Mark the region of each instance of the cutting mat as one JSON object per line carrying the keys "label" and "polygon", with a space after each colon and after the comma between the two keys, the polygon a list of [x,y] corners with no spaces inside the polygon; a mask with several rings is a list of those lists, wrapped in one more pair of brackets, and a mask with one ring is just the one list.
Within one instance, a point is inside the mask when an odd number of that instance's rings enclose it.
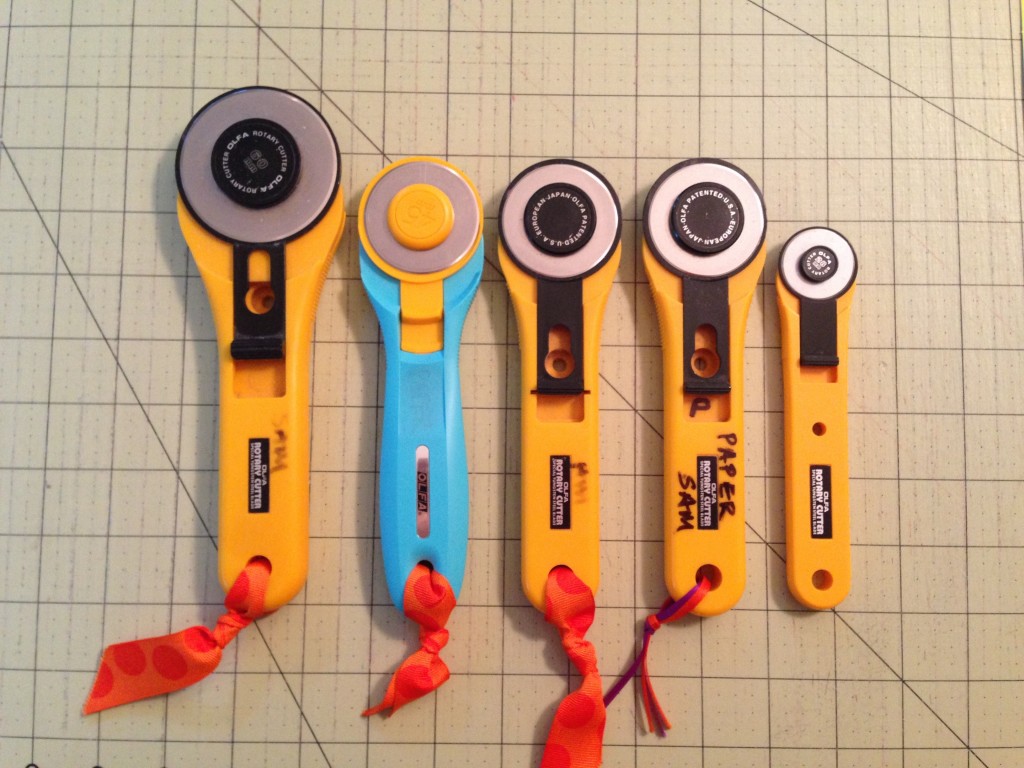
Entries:
{"label": "cutting mat", "polygon": [[[655,682],[675,726],[664,741],[644,733],[632,691],[610,709],[605,766],[966,767],[1024,766],[1024,263],[1022,259],[1020,9],[1015,0],[599,2],[564,0],[335,2],[308,0],[196,0],[186,3],[5,0],[0,5],[2,55],[0,433],[0,766],[47,768],[221,766],[536,766],[553,706],[573,683],[554,633],[524,599],[518,586],[518,356],[515,324],[496,260],[494,215],[507,180],[534,160],[563,154],[591,162],[611,180],[624,203],[623,262],[608,308],[602,347],[603,578],[594,638],[607,679],[634,654],[641,619],[662,600],[660,524],[661,374],[656,321],[639,258],[638,215],[650,184],[674,161],[704,154],[735,161],[760,183],[768,206],[770,257],[746,335],[749,584],[740,605],[723,616],[662,629],[652,651]],[[470,567],[445,654],[454,676],[440,691],[388,720],[359,716],[416,639],[387,599],[374,524],[383,360],[374,317],[358,280],[354,225],[346,233],[323,294],[314,347],[311,574],[300,598],[240,636],[215,675],[192,689],[86,718],[79,715],[102,645],[215,621],[223,597],[216,579],[216,355],[208,299],[175,223],[173,164],[178,135],[195,110],[223,90],[254,82],[294,89],[322,110],[339,137],[350,220],[366,182],[388,161],[410,154],[438,154],[460,165],[480,187],[487,214],[487,267],[461,352],[473,506]],[[781,370],[773,280],[779,247],[793,231],[812,224],[831,224],[853,241],[862,263],[852,328],[850,407],[855,580],[851,595],[835,612],[804,612],[787,594],[784,569]]]}

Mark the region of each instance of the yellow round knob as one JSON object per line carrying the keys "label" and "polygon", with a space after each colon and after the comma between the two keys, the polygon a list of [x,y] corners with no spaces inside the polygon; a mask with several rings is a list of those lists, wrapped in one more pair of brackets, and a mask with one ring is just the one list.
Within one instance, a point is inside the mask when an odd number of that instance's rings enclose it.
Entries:
{"label": "yellow round knob", "polygon": [[391,232],[398,242],[408,248],[415,250],[427,250],[439,246],[449,236],[454,224],[454,212],[450,199],[442,190],[430,184],[418,183],[405,187],[394,196],[388,208],[388,225]]}

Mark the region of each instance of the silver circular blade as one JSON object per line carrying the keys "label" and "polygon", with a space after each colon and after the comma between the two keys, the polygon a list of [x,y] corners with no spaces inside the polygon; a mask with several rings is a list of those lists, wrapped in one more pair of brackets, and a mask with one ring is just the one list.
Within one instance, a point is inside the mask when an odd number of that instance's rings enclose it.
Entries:
{"label": "silver circular blade", "polygon": [[[179,192],[187,208],[204,227],[227,240],[249,243],[266,243],[289,240],[306,231],[320,219],[335,198],[340,180],[340,162],[336,141],[324,118],[309,104],[294,94],[273,88],[252,87],[231,91],[213,100],[200,110],[188,125],[179,144],[176,169]],[[218,139],[230,126],[249,119],[268,120],[284,128],[293,138],[301,158],[298,178],[288,195],[274,204],[261,208],[248,207],[232,200],[217,184],[211,166],[211,156]]]}
{"label": "silver circular blade", "polygon": [[[591,273],[607,260],[615,250],[621,235],[621,210],[616,194],[608,182],[594,169],[577,161],[553,160],[539,163],[527,168],[514,179],[503,196],[499,216],[499,232],[509,256],[531,275],[558,280],[576,279]],[[524,225],[524,214],[531,198],[539,189],[556,184],[572,185],[583,191],[591,200],[594,210],[594,233],[582,248],[566,255],[550,254],[537,247],[531,240]]]}
{"label": "silver circular blade", "polygon": [[[384,261],[398,269],[415,274],[426,274],[441,271],[461,261],[472,253],[480,235],[482,220],[477,195],[468,182],[452,168],[439,162],[424,160],[394,165],[371,189],[362,211],[363,227],[370,246]],[[449,198],[454,212],[452,230],[441,244],[434,248],[422,250],[408,248],[397,241],[388,226],[388,207],[395,196],[408,185],[423,183],[437,187]]]}
{"label": "silver circular blade", "polygon": [[[851,245],[840,233],[828,228],[818,227],[801,230],[792,236],[783,247],[779,261],[779,273],[785,285],[793,294],[805,298],[819,300],[836,298],[844,294],[853,283],[857,272],[857,258]],[[821,282],[807,279],[800,266],[801,258],[810,250],[819,247],[827,248],[835,255],[837,262],[835,272]]]}
{"label": "silver circular blade", "polygon": [[[643,221],[647,243],[660,262],[674,272],[700,278],[711,279],[729,276],[740,270],[755,257],[763,243],[766,229],[766,213],[760,192],[752,180],[738,168],[721,160],[697,159],[677,164],[664,173],[655,184],[647,197]],[[691,187],[709,182],[731,191],[742,209],[743,223],[742,231],[728,247],[716,253],[704,254],[689,250],[679,243],[670,228],[673,206],[681,194]]]}

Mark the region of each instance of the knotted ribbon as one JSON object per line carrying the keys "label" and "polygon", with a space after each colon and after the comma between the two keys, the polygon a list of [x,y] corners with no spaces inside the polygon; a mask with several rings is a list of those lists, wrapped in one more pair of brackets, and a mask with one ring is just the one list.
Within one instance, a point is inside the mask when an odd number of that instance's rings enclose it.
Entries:
{"label": "knotted ribbon", "polygon": [[603,736],[606,720],[606,707],[601,695],[602,683],[597,667],[596,648],[584,637],[594,621],[595,605],[593,591],[566,566],[558,566],[549,573],[545,593],[545,620],[559,630],[562,643],[567,655],[582,675],[582,682],[577,690],[568,694],[559,704],[548,735],[540,768],[597,768],[601,763]]}
{"label": "knotted ribbon", "polygon": [[626,671],[604,697],[604,705],[610,704],[629,681],[641,671],[641,693],[649,730],[663,737],[671,726],[654,692],[648,669],[648,653],[651,640],[654,634],[661,626],[678,620],[689,614],[701,601],[710,589],[710,581],[703,576],[700,582],[677,601],[667,600],[658,612],[647,617],[645,621],[643,639],[641,651]]}
{"label": "knotted ribbon", "polygon": [[83,708],[86,715],[120,705],[182,689],[202,680],[216,669],[222,658],[222,651],[238,633],[253,621],[265,615],[264,604],[271,568],[268,560],[254,557],[246,566],[234,582],[224,601],[227,612],[219,618],[213,631],[203,626],[195,626],[173,634],[110,645],[104,650],[93,686]]}
{"label": "knotted ribbon", "polygon": [[421,648],[404,660],[392,677],[383,699],[379,704],[364,711],[362,716],[370,716],[390,708],[392,714],[405,705],[435,690],[448,680],[451,673],[439,654],[450,638],[445,626],[456,603],[455,595],[448,581],[438,572],[420,564],[414,568],[407,579],[403,597],[403,611],[408,618],[420,625],[419,639]]}

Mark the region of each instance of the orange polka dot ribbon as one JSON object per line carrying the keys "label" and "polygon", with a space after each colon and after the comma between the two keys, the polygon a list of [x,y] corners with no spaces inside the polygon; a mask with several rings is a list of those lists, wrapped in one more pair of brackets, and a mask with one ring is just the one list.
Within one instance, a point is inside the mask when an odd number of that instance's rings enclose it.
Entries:
{"label": "orange polka dot ribbon", "polygon": [[583,677],[578,689],[568,694],[559,704],[549,731],[540,768],[595,768],[601,764],[603,740],[606,718],[606,707],[601,695],[602,683],[597,667],[596,648],[584,638],[595,618],[595,602],[592,590],[567,567],[559,565],[549,573],[545,593],[545,620],[559,630],[563,646],[568,656]]}
{"label": "orange polka dot ribbon", "polygon": [[663,625],[679,620],[690,613],[701,601],[711,588],[708,578],[702,577],[701,582],[676,601],[667,600],[658,612],[647,617],[645,621],[642,647],[639,654],[626,671],[604,697],[605,706],[609,705],[621,691],[629,680],[641,672],[641,693],[649,730],[664,736],[671,725],[654,692],[647,664],[650,643],[654,633]]}
{"label": "orange polka dot ribbon", "polygon": [[212,631],[203,626],[195,626],[170,635],[110,645],[104,650],[94,684],[83,709],[86,715],[139,700],[176,691],[198,682],[214,671],[220,662],[223,649],[243,628],[264,615],[264,602],[270,574],[270,563],[264,558],[254,558],[237,578],[227,595],[224,603],[228,612],[220,617]]}
{"label": "orange polka dot ribbon", "polygon": [[384,697],[379,704],[364,711],[362,716],[370,716],[390,709],[390,715],[405,705],[439,688],[450,676],[449,668],[438,654],[449,641],[449,633],[445,626],[456,604],[456,598],[448,581],[438,572],[421,564],[414,568],[407,579],[403,597],[403,607],[405,615],[420,626],[419,636],[420,648],[403,661],[391,678]]}

